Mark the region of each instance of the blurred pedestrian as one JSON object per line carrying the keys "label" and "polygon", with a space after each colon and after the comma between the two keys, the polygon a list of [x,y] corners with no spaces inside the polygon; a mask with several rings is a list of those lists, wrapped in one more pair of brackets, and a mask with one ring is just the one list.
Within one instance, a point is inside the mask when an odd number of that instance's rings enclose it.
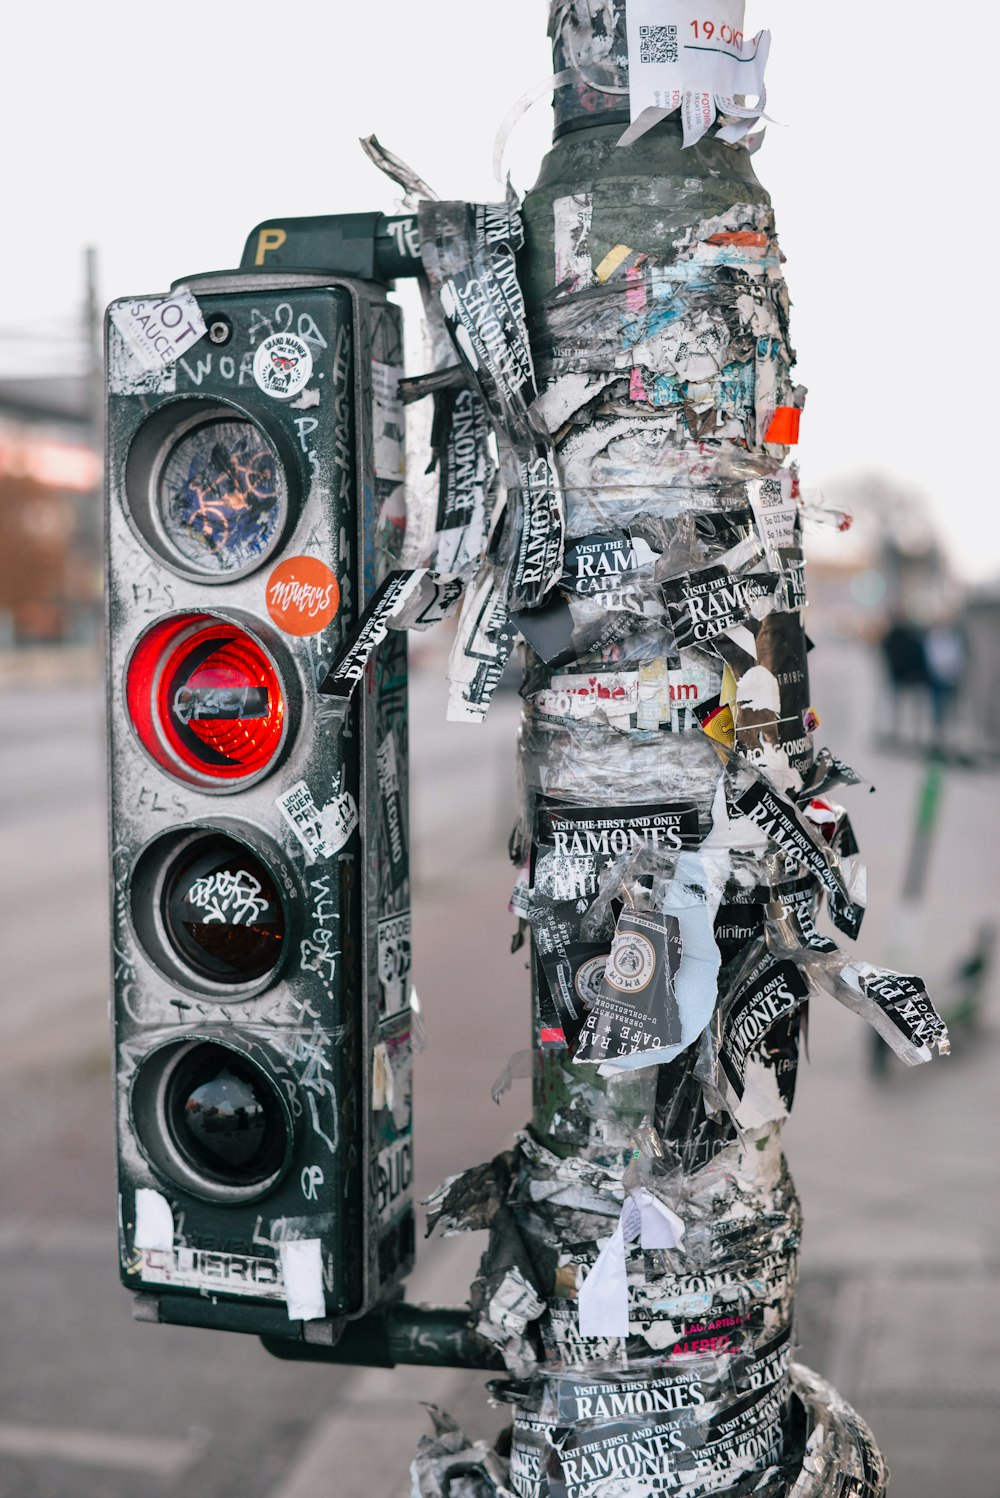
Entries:
{"label": "blurred pedestrian", "polygon": [[924,637],[923,644],[928,688],[930,693],[933,730],[936,747],[941,747],[947,735],[947,727],[954,714],[954,707],[964,679],[968,656],[968,647],[964,632],[954,616],[944,615],[931,624]]}
{"label": "blurred pedestrian", "polygon": [[903,700],[920,700],[930,685],[923,630],[901,611],[896,610],[880,642],[890,687],[890,716],[889,735],[891,740],[897,740],[899,736]]}

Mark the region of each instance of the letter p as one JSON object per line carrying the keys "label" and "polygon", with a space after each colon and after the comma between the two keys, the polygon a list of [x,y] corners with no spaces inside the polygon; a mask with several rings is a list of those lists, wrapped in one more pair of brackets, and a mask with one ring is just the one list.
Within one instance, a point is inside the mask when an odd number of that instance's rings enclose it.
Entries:
{"label": "letter p", "polygon": [[264,264],[267,253],[278,250],[287,241],[287,232],[281,227],[265,227],[259,231],[255,265],[260,266]]}

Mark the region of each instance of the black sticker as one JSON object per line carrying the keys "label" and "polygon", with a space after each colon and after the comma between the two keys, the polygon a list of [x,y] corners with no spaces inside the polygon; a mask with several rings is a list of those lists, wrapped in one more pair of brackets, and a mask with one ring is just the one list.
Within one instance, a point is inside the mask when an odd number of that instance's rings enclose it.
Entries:
{"label": "black sticker", "polygon": [[678,1046],[682,1037],[681,1019],[674,990],[674,979],[683,954],[679,923],[675,917],[654,912],[621,911],[597,999],[580,1032],[576,1056],[577,1061],[609,1061],[626,1055]]}
{"label": "black sticker", "polygon": [[795,964],[787,959],[777,962],[766,961],[758,965],[728,1006],[722,1023],[720,1053],[720,1063],[738,1099],[744,1095],[747,1064],[751,1054],[761,1050],[775,1026],[794,1011],[809,994],[808,982]]}
{"label": "black sticker", "polygon": [[874,1002],[894,1027],[916,1048],[930,1048],[943,1042],[947,1045],[947,1026],[938,1014],[927,993],[922,979],[916,976],[907,976],[884,970],[876,970],[858,975],[862,992]]}
{"label": "black sticker", "polygon": [[378,646],[385,640],[391,620],[399,614],[419,585],[423,573],[411,569],[390,573],[376,591],[361,618],[351,631],[342,650],[318,688],[320,694],[346,700],[352,696]]}
{"label": "black sticker", "polygon": [[720,563],[672,580],[663,586],[663,596],[672,625],[677,648],[682,649],[704,644],[723,632],[745,621],[760,600],[774,595],[778,582],[778,575],[770,573],[750,573],[738,578]]}
{"label": "black sticker", "polygon": [[839,871],[831,865],[834,855],[814,839],[794,805],[758,780],[734,801],[732,810],[738,815],[745,816],[757,826],[791,859],[806,867],[820,880],[828,894],[830,913],[835,925],[850,935],[860,927],[863,908],[852,903]]}

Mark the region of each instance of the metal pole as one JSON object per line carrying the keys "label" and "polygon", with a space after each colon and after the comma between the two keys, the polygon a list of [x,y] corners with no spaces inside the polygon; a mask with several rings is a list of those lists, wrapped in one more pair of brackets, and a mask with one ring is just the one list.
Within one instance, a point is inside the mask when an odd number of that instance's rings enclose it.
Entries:
{"label": "metal pole", "polygon": [[[765,846],[744,857],[727,848],[717,748],[756,767],[759,793],[789,798],[816,784],[802,608],[805,603],[794,476],[786,465],[803,394],[793,388],[785,290],[770,203],[745,148],[708,136],[686,149],[676,113],[624,148],[617,143],[629,119],[625,2],[553,4],[556,141],[522,207],[527,242],[519,263],[538,386],[564,489],[567,562],[558,606],[517,618],[527,644],[521,736],[523,910],[531,926],[535,1031],[534,1110],[473,1296],[480,1330],[504,1348],[514,1419],[510,1487],[523,1498],[594,1498],[611,1491],[882,1494],[888,1473],[863,1423],[820,1379],[791,1363],[800,1209],[781,1149],[781,1126],[794,1092],[801,1007],[775,1005],[733,1111],[720,1107],[721,1029],[762,972],[764,1008],[776,992],[767,942],[770,915],[795,909],[797,938],[809,942],[819,883]],[[712,1023],[693,1044],[680,1003],[679,951],[694,959],[694,929],[710,910],[723,973],[711,982]],[[682,859],[714,840],[729,871],[720,903],[698,886],[706,864]],[[773,609],[747,607],[747,558],[778,578]],[[647,1052],[653,1043],[673,1060],[605,1074],[592,1061]],[[665,991],[673,978],[675,1012],[635,999],[640,989]],[[707,980],[687,970],[687,1004]],[[807,1438],[817,1472],[802,1468]],[[768,506],[785,518],[769,529]]]}

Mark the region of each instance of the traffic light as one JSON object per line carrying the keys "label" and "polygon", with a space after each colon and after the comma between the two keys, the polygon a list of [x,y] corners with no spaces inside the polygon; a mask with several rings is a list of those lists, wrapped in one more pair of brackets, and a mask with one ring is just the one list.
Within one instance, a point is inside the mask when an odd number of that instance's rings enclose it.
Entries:
{"label": "traffic light", "polygon": [[334,722],[316,690],[402,541],[401,329],[398,310],[375,283],[265,271],[198,277],[167,295],[116,301],[107,318],[107,498],[111,860],[121,1271],[143,1318],[253,1332],[273,1339],[335,1344],[347,1321],[388,1300],[412,1262],[406,636],[391,633],[371,662],[345,717]]}

